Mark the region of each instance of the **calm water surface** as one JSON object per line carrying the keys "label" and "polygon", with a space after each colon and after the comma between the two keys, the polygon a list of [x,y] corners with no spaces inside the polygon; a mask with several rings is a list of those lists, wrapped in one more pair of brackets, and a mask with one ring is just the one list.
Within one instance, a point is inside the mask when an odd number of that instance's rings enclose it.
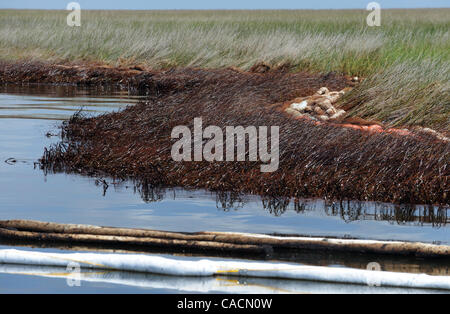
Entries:
{"label": "calm water surface", "polygon": [[[82,108],[88,114],[94,115],[120,109],[137,102],[139,97],[111,90],[91,90],[68,87],[30,87],[2,86],[0,90],[0,219],[28,219],[57,222],[145,228],[175,231],[226,231],[334,236],[392,240],[390,239],[431,242],[450,243],[449,224],[450,209],[430,206],[399,206],[368,202],[331,203],[320,200],[308,200],[264,199],[254,196],[222,194],[217,195],[204,191],[187,191],[182,189],[154,190],[143,188],[136,188],[132,182],[122,182],[118,184],[107,178],[91,178],[70,174],[44,174],[34,163],[42,156],[44,148],[58,141],[58,136],[48,136],[58,134],[60,123]],[[45,286],[48,291],[61,289],[65,291],[64,280],[59,279],[2,274],[0,278],[0,292],[12,292],[26,287],[30,293]],[[105,289],[110,292],[133,292],[142,290],[156,292],[166,291],[153,286],[137,287],[107,283],[98,282],[86,282],[86,292]],[[109,185],[99,184],[98,179],[105,180]]]}

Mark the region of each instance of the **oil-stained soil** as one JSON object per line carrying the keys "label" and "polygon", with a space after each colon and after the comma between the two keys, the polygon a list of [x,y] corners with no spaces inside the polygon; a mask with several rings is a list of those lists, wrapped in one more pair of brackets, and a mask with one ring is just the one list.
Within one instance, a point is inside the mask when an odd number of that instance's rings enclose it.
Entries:
{"label": "oil-stained soil", "polygon": [[0,84],[14,83],[17,84],[30,84],[34,83],[47,84],[56,84],[61,85],[66,84],[84,86],[111,86],[127,88],[137,85],[142,80],[153,72],[146,71],[142,68],[138,66],[128,67],[113,67],[97,63],[72,63],[56,64],[33,61],[12,62],[0,61]]}

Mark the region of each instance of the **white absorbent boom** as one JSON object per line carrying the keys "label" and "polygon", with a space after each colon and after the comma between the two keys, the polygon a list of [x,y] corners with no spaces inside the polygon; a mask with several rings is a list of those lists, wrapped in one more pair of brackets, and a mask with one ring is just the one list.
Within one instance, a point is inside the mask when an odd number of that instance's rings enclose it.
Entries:
{"label": "white absorbent boom", "polygon": [[410,288],[441,289],[450,290],[450,276],[432,276],[424,274],[414,274],[364,270],[348,268],[310,266],[295,264],[224,260],[218,259],[204,259],[198,258],[184,259],[156,255],[136,254],[111,254],[89,253],[50,253],[15,250],[0,250],[0,263],[6,264],[67,267],[68,263],[78,263],[81,268],[128,271],[178,276],[194,276],[198,277],[213,276],[233,276],[267,278],[288,279],[355,284]]}

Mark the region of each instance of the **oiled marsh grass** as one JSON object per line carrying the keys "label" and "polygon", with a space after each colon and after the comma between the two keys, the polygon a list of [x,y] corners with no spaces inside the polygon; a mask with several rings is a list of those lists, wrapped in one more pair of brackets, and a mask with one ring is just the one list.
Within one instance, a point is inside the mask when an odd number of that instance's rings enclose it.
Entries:
{"label": "oiled marsh grass", "polygon": [[113,65],[142,63],[153,69],[176,67],[195,67],[218,68],[234,66],[247,70],[260,61],[275,66],[288,65],[291,70],[330,72],[334,71],[368,78],[369,84],[362,85],[349,99],[354,103],[354,98],[364,94],[365,102],[355,107],[353,113],[362,113],[368,117],[381,119],[393,126],[423,124],[450,132],[449,121],[444,115],[449,106],[450,18],[450,9],[428,10],[383,10],[382,15],[382,27],[369,28],[366,23],[367,10],[332,11],[82,11],[82,27],[72,28],[66,25],[67,11],[0,11],[0,51],[3,59],[13,60],[29,58],[45,61],[102,61]]}
{"label": "oiled marsh grass", "polygon": [[[342,88],[346,82],[340,77],[331,75],[319,76],[276,73],[265,75],[238,72],[231,70],[203,70],[181,69],[155,75],[149,85],[150,95],[147,101],[130,107],[120,112],[92,118],[77,116],[63,124],[63,141],[46,152],[40,162],[45,171],[64,171],[108,175],[118,178],[133,178],[142,182],[142,186],[179,186],[240,193],[250,193],[276,197],[318,197],[330,199],[368,200],[401,203],[449,205],[449,173],[450,144],[425,134],[420,136],[403,136],[384,132],[375,134],[328,124],[317,125],[311,122],[295,120],[279,112],[268,108],[271,104],[307,94],[324,84],[332,89]],[[174,162],[171,155],[172,144],[171,133],[174,127],[184,125],[193,130],[193,119],[202,116],[204,126],[216,125],[224,130],[226,126],[280,126],[280,169],[273,173],[260,173],[260,162]]]}

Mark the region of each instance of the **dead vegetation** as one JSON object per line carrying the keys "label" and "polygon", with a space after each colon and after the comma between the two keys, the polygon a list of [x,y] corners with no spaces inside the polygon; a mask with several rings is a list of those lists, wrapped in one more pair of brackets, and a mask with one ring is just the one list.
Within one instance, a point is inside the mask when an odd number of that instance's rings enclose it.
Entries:
{"label": "dead vegetation", "polygon": [[133,86],[144,77],[151,75],[152,72],[145,71],[138,66],[120,67],[113,67],[98,63],[77,62],[61,64],[57,64],[33,61],[9,62],[0,61],[0,84],[14,83],[15,84],[28,84],[32,83],[49,84],[56,84],[61,85],[65,84],[87,86],[98,86],[100,85],[122,87],[128,88]]}
{"label": "dead vegetation", "polygon": [[[273,109],[292,99],[311,95],[324,86],[331,90],[341,90],[350,84],[347,78],[333,74],[321,76],[302,73],[290,74],[278,72],[260,73],[244,73],[233,70],[209,70],[179,69],[158,73],[140,81],[137,87],[148,93],[148,100],[119,112],[92,118],[77,115],[62,125],[63,137],[61,143],[47,150],[41,160],[41,167],[47,171],[68,171],[89,174],[105,174],[119,178],[133,178],[142,182],[146,186],[181,186],[191,188],[203,188],[215,191],[233,191],[271,196],[314,197],[338,199],[372,200],[397,203],[435,204],[449,205],[450,145],[425,132],[417,136],[383,132],[374,134],[329,123],[317,125],[310,121],[298,121]],[[194,117],[202,117],[204,125],[231,126],[280,126],[280,167],[276,173],[261,174],[259,162],[174,162],[171,157],[171,131],[175,126],[184,125],[192,128]]]}

